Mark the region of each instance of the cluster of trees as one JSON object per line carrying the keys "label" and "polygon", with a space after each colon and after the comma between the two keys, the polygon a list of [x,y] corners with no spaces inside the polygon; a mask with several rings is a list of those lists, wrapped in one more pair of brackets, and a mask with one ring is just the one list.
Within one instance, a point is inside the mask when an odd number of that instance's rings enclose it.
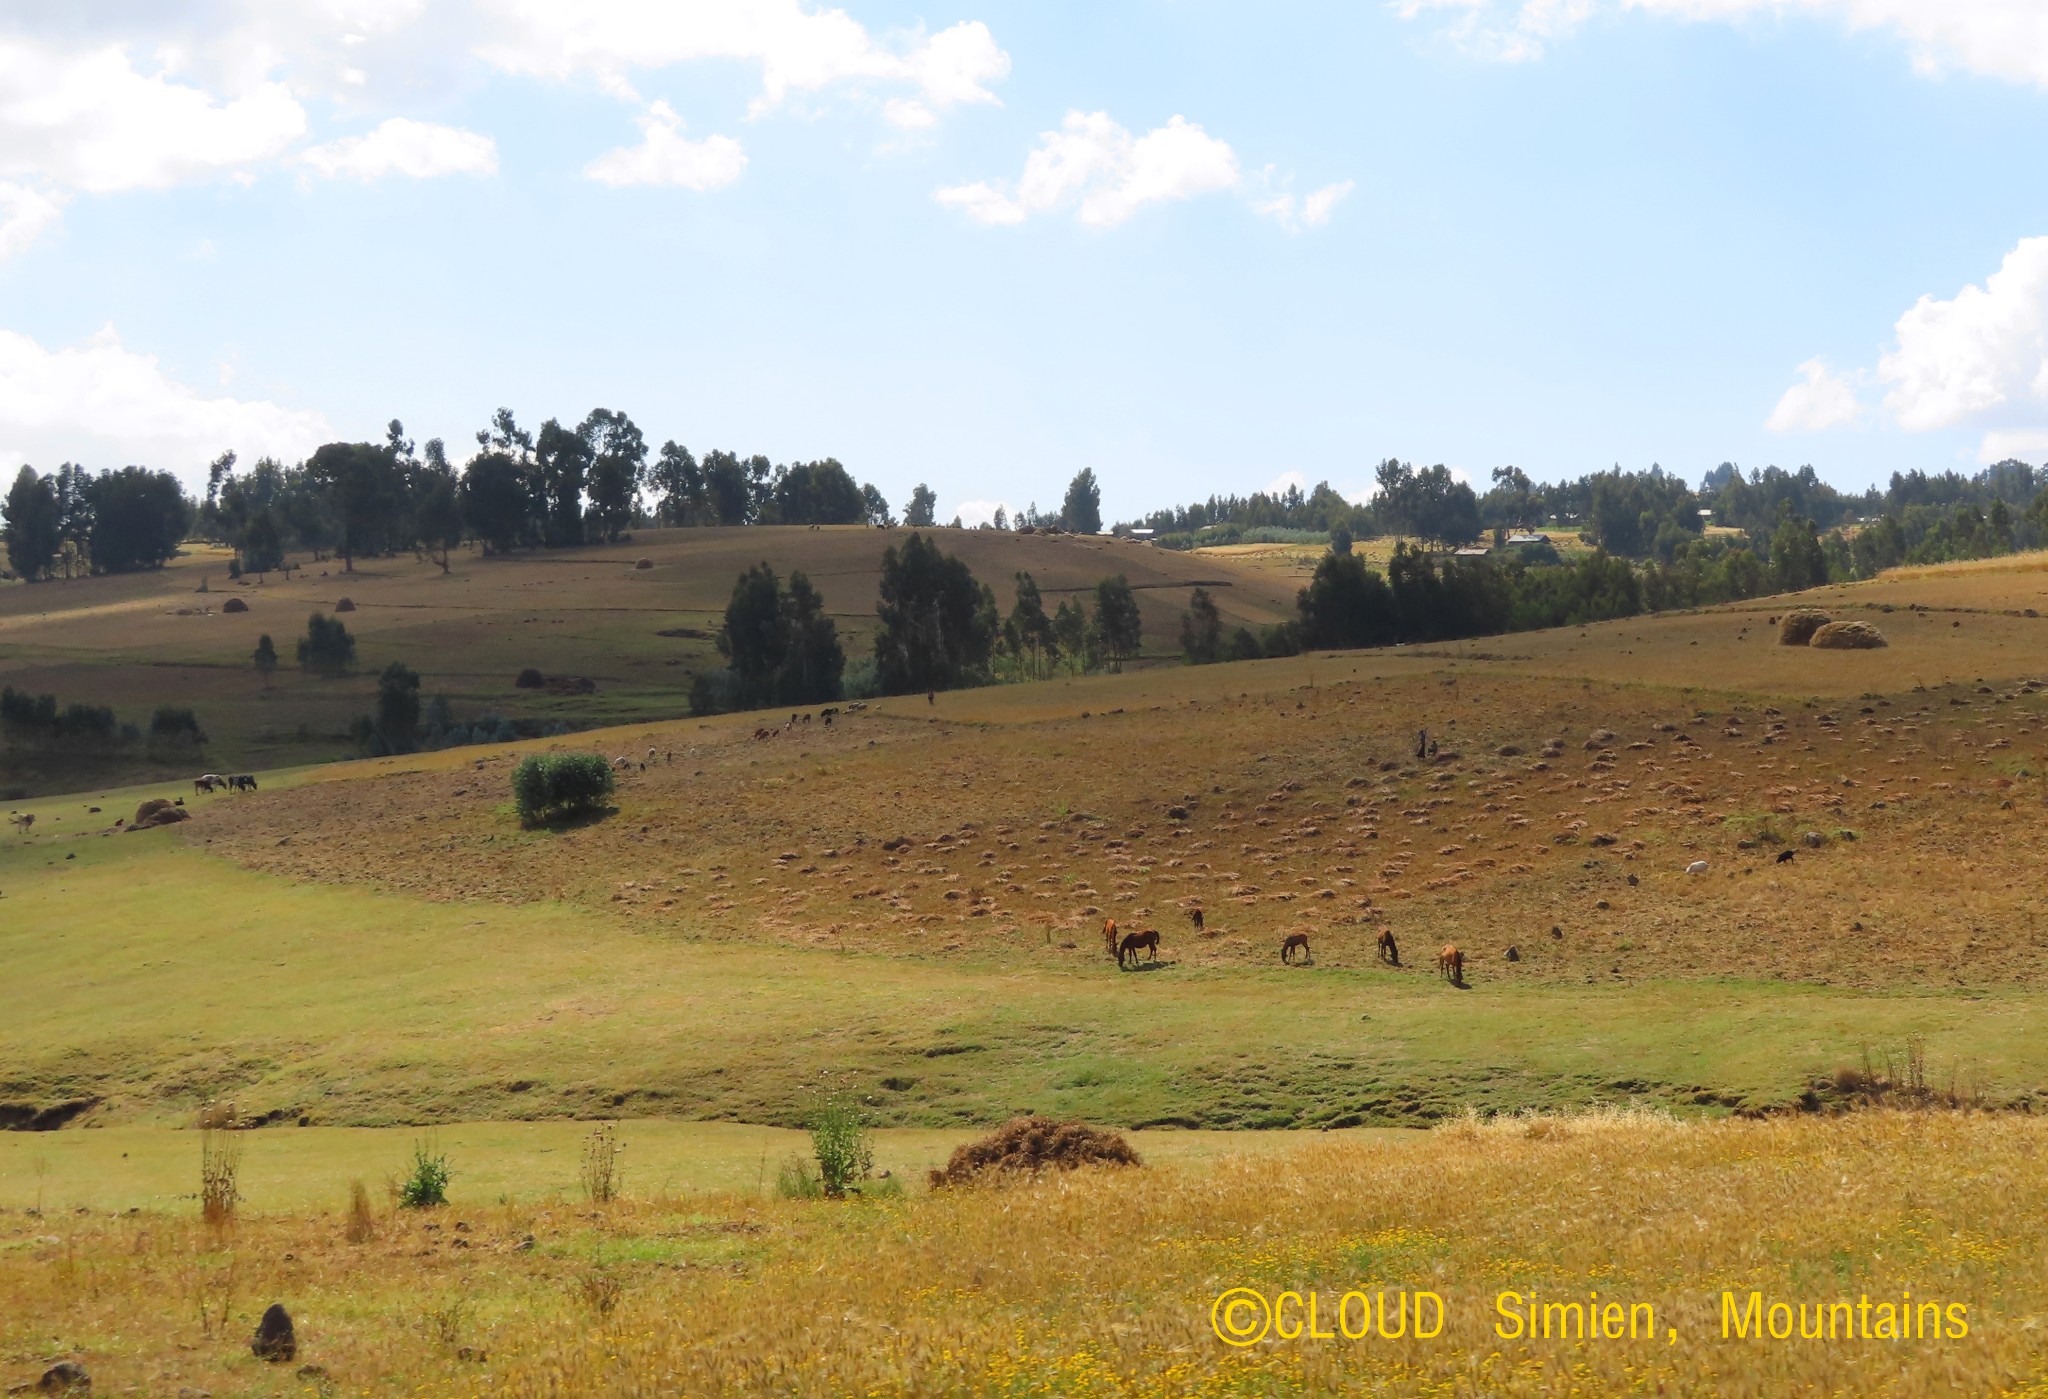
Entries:
{"label": "cluster of trees", "polygon": [[736,580],[716,643],[727,667],[695,676],[689,701],[693,713],[704,714],[746,709],[827,702],[841,697],[846,662],[834,621],[825,614],[823,600],[803,571],[793,571],[785,584],[765,561],[743,572]]}
{"label": "cluster of trees", "polygon": [[9,687],[0,688],[0,733],[10,745],[26,748],[84,750],[98,757],[114,746],[132,746],[147,741],[148,750],[155,756],[172,757],[194,753],[209,740],[191,708],[159,706],[153,712],[146,732],[136,724],[120,722],[110,707],[71,703],[60,708],[54,694],[35,695]]}
{"label": "cluster of trees", "polygon": [[68,462],[47,476],[23,465],[0,504],[8,569],[16,577],[32,582],[56,576],[116,572],[162,566],[186,536],[192,516],[175,476],[134,466],[94,474]]}

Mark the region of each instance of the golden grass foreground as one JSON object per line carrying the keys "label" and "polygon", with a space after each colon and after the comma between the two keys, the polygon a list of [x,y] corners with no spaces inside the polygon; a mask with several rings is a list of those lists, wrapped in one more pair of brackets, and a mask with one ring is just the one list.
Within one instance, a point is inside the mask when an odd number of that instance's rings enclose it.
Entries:
{"label": "golden grass foreground", "polygon": [[[0,1339],[9,1383],[67,1356],[89,1367],[98,1393],[568,1395],[1186,1396],[1223,1395],[2048,1395],[2040,1312],[2048,1290],[2048,1123],[2030,1117],[1891,1112],[1715,1123],[1623,1112],[1565,1117],[1470,1118],[1426,1133],[1311,1135],[1295,1150],[1113,1172],[1082,1171],[1004,1187],[828,1203],[721,1194],[393,1212],[380,1205],[375,1231],[352,1230],[346,1191],[325,1212],[242,1216],[224,1232],[192,1212],[0,1216]],[[1434,1292],[1447,1303],[1441,1336],[1221,1343],[1211,1329],[1211,1303],[1231,1288],[1319,1295],[1324,1329],[1345,1290]],[[1721,1293],[1789,1306],[1901,1297],[1962,1306],[1968,1335],[1910,1340],[1723,1338]],[[1502,1339],[1496,1299],[1509,1291],[1559,1304],[1588,1298],[1654,1308],[1656,1336],[1634,1340]],[[254,1360],[247,1343],[257,1315],[274,1300],[292,1309],[306,1374]]]}

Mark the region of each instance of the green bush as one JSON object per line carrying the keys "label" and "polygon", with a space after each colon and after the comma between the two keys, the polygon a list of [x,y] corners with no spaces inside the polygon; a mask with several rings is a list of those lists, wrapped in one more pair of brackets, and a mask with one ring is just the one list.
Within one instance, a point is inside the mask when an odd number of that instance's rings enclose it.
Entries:
{"label": "green bush", "polygon": [[872,1167],[872,1147],[864,1113],[859,1104],[844,1092],[832,1092],[824,1097],[812,1114],[810,1128],[814,1152],[819,1168],[819,1181],[826,1196],[837,1199],[858,1188]]}
{"label": "green bush", "polygon": [[410,1176],[400,1186],[398,1201],[402,1208],[417,1209],[438,1207],[447,1205],[447,1186],[452,1177],[445,1154],[433,1151],[428,1143],[416,1141],[414,1162]]}
{"label": "green bush", "polygon": [[527,756],[516,766],[512,778],[513,792],[520,820],[530,825],[557,821],[602,809],[615,790],[614,774],[604,758],[596,754],[549,754]]}

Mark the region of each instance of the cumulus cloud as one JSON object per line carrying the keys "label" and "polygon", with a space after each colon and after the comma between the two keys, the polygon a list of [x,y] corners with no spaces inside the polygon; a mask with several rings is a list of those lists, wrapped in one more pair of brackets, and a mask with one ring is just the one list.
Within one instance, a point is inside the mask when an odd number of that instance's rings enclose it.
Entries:
{"label": "cumulus cloud", "polygon": [[143,463],[176,471],[189,482],[203,477],[204,464],[225,449],[234,449],[246,458],[267,454],[296,460],[335,435],[327,420],[317,412],[290,409],[268,401],[204,396],[166,374],[154,356],[127,350],[111,325],[81,344],[49,350],[27,335],[0,329],[0,443],[7,444],[7,462],[103,459],[104,466]]}
{"label": "cumulus cloud", "polygon": [[1273,220],[1289,232],[1299,232],[1305,229],[1321,227],[1328,223],[1336,204],[1354,189],[1354,182],[1347,180],[1324,186],[1298,199],[1290,191],[1255,199],[1252,206],[1256,212]]}
{"label": "cumulus cloud", "polygon": [[1863,413],[1853,382],[1847,377],[1833,372],[1821,358],[1813,358],[1800,365],[1798,371],[1805,378],[1785,391],[1765,425],[1772,432],[1817,431],[1854,424]]}
{"label": "cumulus cloud", "polygon": [[43,231],[59,219],[64,200],[62,195],[49,193],[21,184],[0,180],[0,261],[21,251],[35,241]]}
{"label": "cumulus cloud", "polygon": [[[2048,445],[2048,236],[2022,239],[1982,285],[1968,285],[1948,300],[1925,295],[1896,321],[1894,344],[1867,376],[1885,387],[1881,418],[1903,430],[1917,432],[1963,427],[1982,432],[1980,453],[1989,461]],[[1799,367],[1804,379],[1786,392],[1766,425],[1775,430],[1811,430],[1853,424],[1861,415],[1854,384],[1862,375],[1841,375],[1815,359]]]}
{"label": "cumulus cloud", "polygon": [[587,76],[620,96],[635,97],[631,74],[691,61],[714,59],[758,63],[763,81],[757,108],[779,105],[791,92],[811,92],[846,83],[892,83],[914,85],[927,109],[997,100],[988,85],[1007,77],[1011,63],[984,23],[966,21],[904,47],[884,45],[842,9],[811,10],[798,0],[583,0],[571,5],[552,0],[480,0],[492,31],[478,51],[487,63],[504,72],[559,79]]}
{"label": "cumulus cloud", "polygon": [[1739,22],[1808,18],[1836,23],[1850,31],[1885,31],[1904,43],[1916,69],[1927,73],[1962,70],[2048,87],[2048,9],[2035,0],[1394,0],[1391,8],[1405,19],[1435,17],[1446,40],[1478,56],[1511,62],[1540,59],[1550,44],[1597,15],[1635,12],[1692,22]]}
{"label": "cumulus cloud", "polygon": [[1071,111],[1059,131],[1043,133],[1013,190],[1003,183],[985,182],[941,188],[934,198],[984,224],[1015,224],[1034,214],[1072,209],[1081,223],[1107,228],[1122,223],[1148,203],[1182,200],[1236,187],[1241,176],[1232,147],[1179,116],[1137,138],[1103,112]]}
{"label": "cumulus cloud", "polygon": [[674,185],[698,191],[714,190],[736,181],[746,168],[747,158],[739,142],[721,134],[694,141],[681,136],[681,120],[666,102],[656,101],[641,119],[644,140],[637,146],[614,148],[585,168],[586,177],[608,185]]}
{"label": "cumulus cloud", "polygon": [[1004,500],[969,500],[959,503],[956,514],[964,527],[973,527],[992,522],[996,511],[1002,508],[1007,518],[1015,516],[1016,508]]}
{"label": "cumulus cloud", "polygon": [[17,39],[0,38],[0,177],[35,178],[88,193],[164,186],[246,167],[279,155],[306,131],[306,114],[284,85],[268,81],[229,101],[161,73],[140,72],[118,45],[68,53]]}
{"label": "cumulus cloud", "polygon": [[496,144],[488,137],[465,129],[391,117],[366,135],[345,138],[307,150],[302,157],[307,164],[326,177],[346,176],[368,181],[396,174],[416,179],[453,174],[493,175],[498,169]]}

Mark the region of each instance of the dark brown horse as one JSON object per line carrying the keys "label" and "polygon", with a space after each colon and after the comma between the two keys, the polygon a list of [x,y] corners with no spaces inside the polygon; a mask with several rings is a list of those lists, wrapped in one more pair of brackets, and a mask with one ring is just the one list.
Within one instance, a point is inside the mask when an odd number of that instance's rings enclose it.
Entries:
{"label": "dark brown horse", "polygon": [[1187,910],[1187,915],[1197,933],[1204,931],[1204,911],[1198,907]]}
{"label": "dark brown horse", "polygon": [[1304,962],[1311,962],[1312,958],[1308,936],[1304,933],[1296,933],[1287,936],[1283,941],[1281,949],[1281,959],[1284,964],[1290,962],[1292,952],[1297,949],[1302,951]]}
{"label": "dark brown horse", "polygon": [[1127,934],[1121,940],[1118,946],[1117,957],[1120,968],[1124,966],[1127,953],[1133,966],[1137,961],[1137,953],[1142,950],[1149,951],[1149,960],[1157,962],[1160,935],[1155,929],[1143,932]]}
{"label": "dark brown horse", "polygon": [[1399,966],[1399,953],[1397,944],[1390,927],[1382,930],[1377,939],[1377,952],[1381,960],[1395,966]]}

